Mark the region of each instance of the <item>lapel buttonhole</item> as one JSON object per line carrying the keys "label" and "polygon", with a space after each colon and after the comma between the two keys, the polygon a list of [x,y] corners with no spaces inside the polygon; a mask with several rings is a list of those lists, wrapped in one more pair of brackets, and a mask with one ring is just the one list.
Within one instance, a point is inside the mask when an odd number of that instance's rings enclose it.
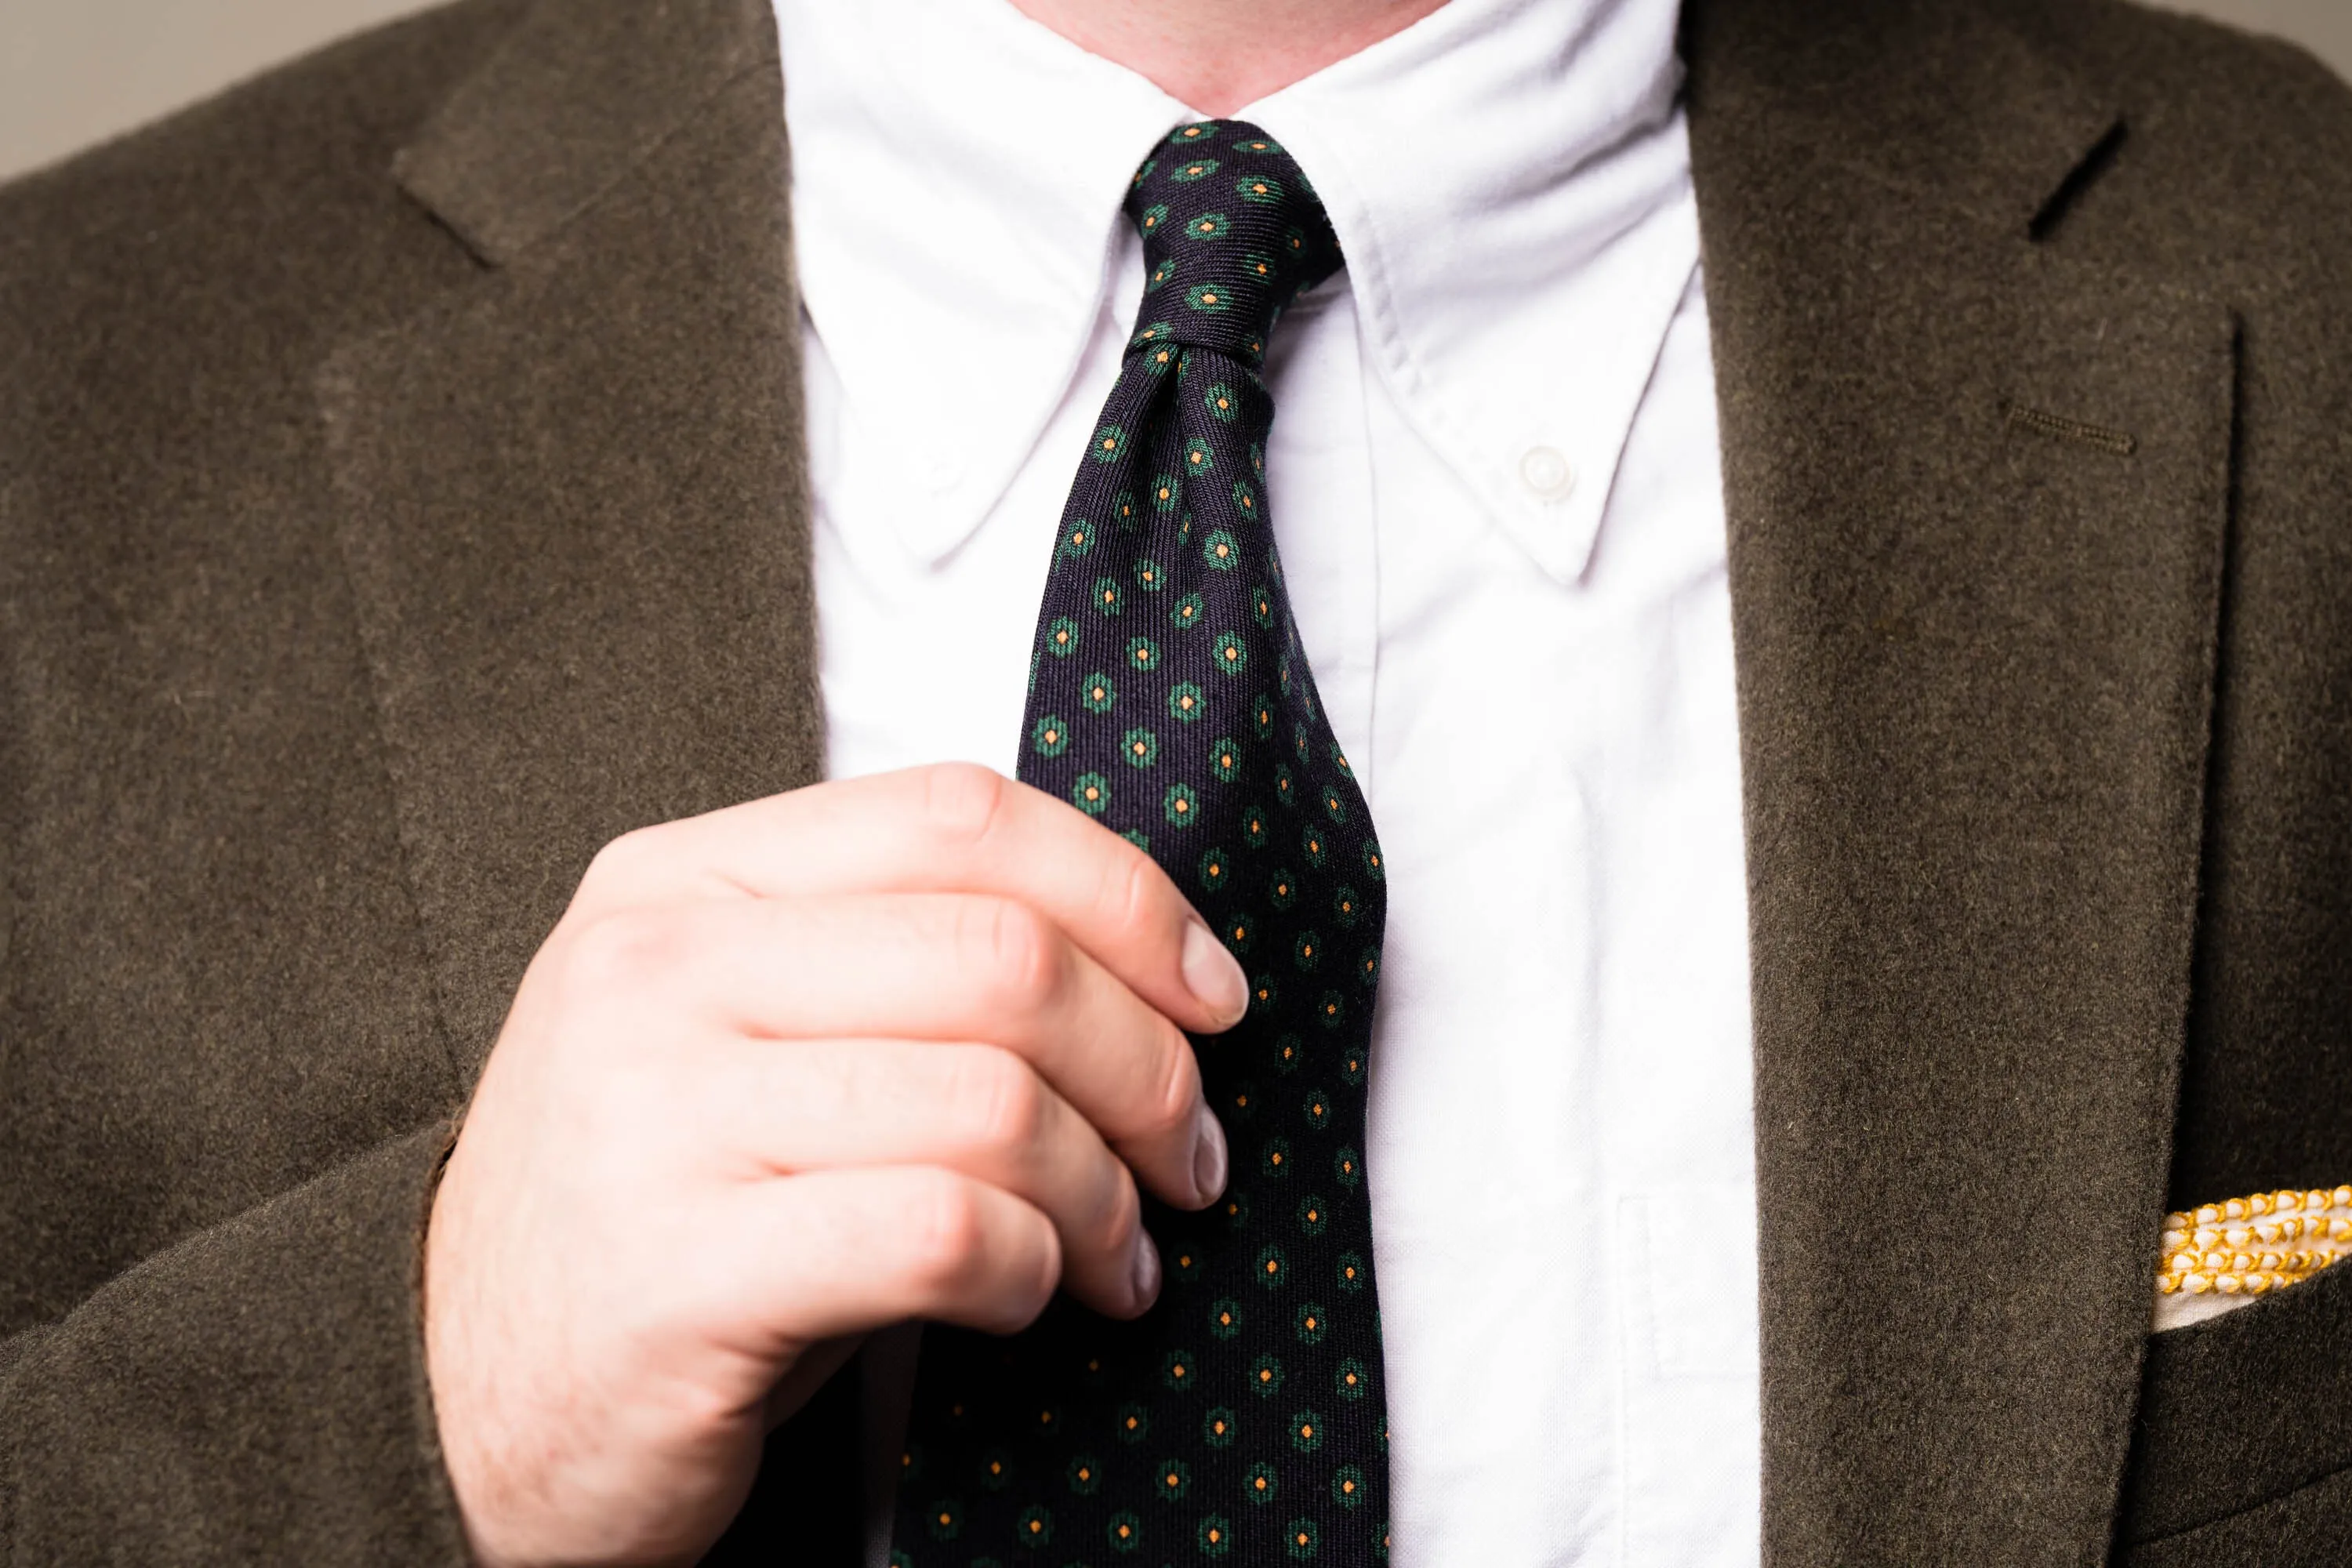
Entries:
{"label": "lapel buttonhole", "polygon": [[2122,458],[2133,457],[2138,449],[2138,439],[2130,433],[2011,404],[2004,409],[2008,426],[2058,441],[2085,447]]}

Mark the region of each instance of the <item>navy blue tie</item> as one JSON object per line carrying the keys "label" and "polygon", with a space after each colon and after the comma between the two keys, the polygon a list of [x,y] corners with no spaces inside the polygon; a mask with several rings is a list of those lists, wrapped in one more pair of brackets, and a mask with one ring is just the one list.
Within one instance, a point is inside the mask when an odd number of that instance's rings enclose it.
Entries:
{"label": "navy blue tie", "polygon": [[1127,204],[1149,268],[1140,317],[1065,510],[1041,610],[1018,774],[1137,842],[1171,874],[1254,978],[1249,1016],[1227,1036],[1195,1038],[1207,1091],[1234,1146],[1226,1198],[1198,1216],[1146,1205],[1168,1268],[1161,1300],[1139,1321],[1115,1324],[1063,1300],[1010,1341],[936,1326],[925,1337],[893,1542],[900,1568],[1316,1562],[1357,1565],[1386,1558],[1386,1427],[1364,1165],[1365,1082],[1384,909],[1382,861],[1365,803],[1320,705],[1293,619],[1267,512],[1265,458],[1275,410],[1262,378],[1266,342],[1288,304],[1343,265],[1334,232],[1308,181],[1284,150],[1253,125],[1213,121],[1181,127],[1139,168]]}

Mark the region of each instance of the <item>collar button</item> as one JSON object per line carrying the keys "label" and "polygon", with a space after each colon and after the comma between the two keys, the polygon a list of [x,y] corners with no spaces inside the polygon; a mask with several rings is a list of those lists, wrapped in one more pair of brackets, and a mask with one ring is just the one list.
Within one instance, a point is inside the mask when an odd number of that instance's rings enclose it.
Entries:
{"label": "collar button", "polygon": [[1519,479],[1528,491],[1540,500],[1556,503],[1566,500],[1574,490],[1578,479],[1575,470],[1562,452],[1549,446],[1539,445],[1530,448],[1521,457],[1518,468]]}

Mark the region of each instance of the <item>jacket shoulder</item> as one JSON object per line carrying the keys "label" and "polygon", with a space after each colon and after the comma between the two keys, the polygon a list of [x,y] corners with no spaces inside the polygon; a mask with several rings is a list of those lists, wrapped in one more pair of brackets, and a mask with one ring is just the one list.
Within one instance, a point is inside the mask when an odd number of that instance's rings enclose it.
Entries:
{"label": "jacket shoulder", "polygon": [[0,186],[0,315],[30,333],[12,346],[38,370],[44,346],[102,352],[104,340],[152,327],[172,337],[237,318],[253,328],[256,310],[283,329],[292,310],[333,315],[336,300],[358,301],[417,249],[429,222],[400,195],[390,174],[394,153],[497,43],[521,7],[518,0],[463,0],[324,48],[161,121]]}
{"label": "jacket shoulder", "polygon": [[2108,252],[2116,262],[2160,267],[2244,302],[2287,287],[2352,300],[2352,86],[2301,47],[2205,20],[2114,0],[1981,0],[1997,5],[2017,28],[2029,32],[2119,116],[2112,167],[2085,185],[2080,210],[2067,214],[2071,243]]}

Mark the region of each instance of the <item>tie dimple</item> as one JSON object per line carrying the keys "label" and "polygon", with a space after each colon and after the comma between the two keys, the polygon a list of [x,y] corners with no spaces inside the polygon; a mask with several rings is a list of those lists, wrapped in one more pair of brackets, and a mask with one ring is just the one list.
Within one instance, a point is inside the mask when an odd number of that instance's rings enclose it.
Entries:
{"label": "tie dimple", "polygon": [[1266,511],[1264,463],[1274,408],[1258,373],[1283,310],[1342,264],[1320,202],[1292,159],[1254,125],[1209,121],[1178,128],[1137,173],[1126,209],[1143,238],[1148,278],[1135,332],[1065,508],[1041,608],[1019,774],[1144,847],[1167,871],[1253,976],[1249,1016],[1225,1036],[1194,1039],[1208,1099],[1226,1126],[1234,1157],[1227,1194],[1201,1215],[1146,1205],[1167,1268],[1160,1300],[1140,1321],[1116,1324],[1063,1301],[1010,1341],[934,1326],[926,1332],[894,1531],[895,1568],[1009,1568],[1012,1563],[1374,1563],[1387,1557],[1386,1433],[1363,1149],[1366,1070],[1384,911],[1384,865],[1354,775],[1326,721],[1297,637]]}
{"label": "tie dimple", "polygon": [[1302,172],[1278,145],[1248,125],[1209,121],[1175,133],[1200,132],[1192,142],[1172,141],[1138,170],[1125,208],[1143,241],[1148,280],[1131,351],[1194,348],[1223,353],[1249,366],[1258,365],[1277,319],[1297,296],[1325,279],[1341,266],[1340,251],[1324,210]]}

